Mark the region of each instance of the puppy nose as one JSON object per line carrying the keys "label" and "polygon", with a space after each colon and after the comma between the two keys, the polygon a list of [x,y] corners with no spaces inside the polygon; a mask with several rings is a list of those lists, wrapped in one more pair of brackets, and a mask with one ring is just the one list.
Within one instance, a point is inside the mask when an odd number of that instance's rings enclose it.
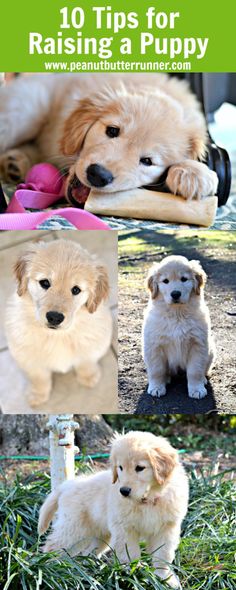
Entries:
{"label": "puppy nose", "polygon": [[51,326],[57,326],[63,322],[65,316],[63,314],[56,311],[50,311],[46,313],[46,317],[48,322]]}
{"label": "puppy nose", "polygon": [[132,488],[126,487],[121,487],[120,490],[120,492],[123,496],[128,497],[130,495],[131,489]]}
{"label": "puppy nose", "polygon": [[181,296],[181,292],[177,290],[173,290],[171,293],[171,296],[174,301],[178,301],[178,300]]}
{"label": "puppy nose", "polygon": [[99,164],[92,164],[86,169],[87,178],[89,182],[92,186],[99,187],[103,187],[109,184],[113,181],[113,176],[111,172]]}

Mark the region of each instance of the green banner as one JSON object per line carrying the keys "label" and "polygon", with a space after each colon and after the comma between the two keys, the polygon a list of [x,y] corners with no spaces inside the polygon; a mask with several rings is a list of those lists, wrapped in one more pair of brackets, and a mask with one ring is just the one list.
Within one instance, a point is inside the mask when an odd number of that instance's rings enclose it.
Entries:
{"label": "green banner", "polygon": [[15,72],[37,72],[124,71],[210,72],[223,72],[236,71],[235,30],[236,2],[227,0],[222,4],[212,0],[135,0],[112,0],[106,3],[101,0],[79,0],[75,1],[59,0],[41,0],[37,2],[21,0],[11,2],[4,0],[1,5],[0,66],[0,71]]}

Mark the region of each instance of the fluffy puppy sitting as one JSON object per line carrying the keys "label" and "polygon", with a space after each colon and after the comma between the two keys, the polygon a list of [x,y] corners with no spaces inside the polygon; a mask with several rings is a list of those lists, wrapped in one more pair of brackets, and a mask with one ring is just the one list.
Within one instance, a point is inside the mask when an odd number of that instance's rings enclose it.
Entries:
{"label": "fluffy puppy sitting", "polygon": [[206,377],[210,372],[215,354],[214,342],[212,337],[209,312],[204,299],[204,287],[206,280],[206,274],[197,260],[189,260],[182,256],[168,256],[159,263],[154,264],[149,273],[147,283],[150,294],[150,299],[144,317],[142,342],[143,346],[143,356],[147,369],[149,385],[147,390],[150,395],[160,397],[166,394],[166,386],[172,375],[176,374],[179,369],[186,371],[189,397],[199,399],[207,395],[206,384]]}
{"label": "fluffy puppy sitting", "polygon": [[107,270],[97,260],[77,243],[62,239],[57,241],[33,243],[19,256],[14,269],[18,285],[17,290],[8,302],[6,313],[6,334],[11,353],[30,381],[29,402],[33,407],[48,400],[52,385],[52,372],[65,373],[74,368],[79,383],[88,387],[94,387],[100,379],[101,372],[98,362],[106,353],[111,343],[112,323],[110,311],[102,301],[107,297],[109,288]]}
{"label": "fluffy puppy sitting", "polygon": [[65,482],[49,495],[40,510],[38,530],[41,535],[46,531],[56,512],[52,530],[47,539],[44,551],[65,549],[71,553],[87,555],[93,551],[99,554],[109,547],[113,548],[121,563],[140,558],[140,541],[145,540],[147,544],[146,549],[152,556],[157,575],[163,579],[168,578],[169,585],[173,588],[179,588],[179,581],[172,573],[168,564],[172,563],[180,537],[181,523],[187,511],[188,501],[188,482],[184,469],[180,463],[177,451],[171,446],[167,440],[147,432],[131,432],[125,435],[117,435],[112,444],[110,459],[111,469],[88,476],[83,475]]}

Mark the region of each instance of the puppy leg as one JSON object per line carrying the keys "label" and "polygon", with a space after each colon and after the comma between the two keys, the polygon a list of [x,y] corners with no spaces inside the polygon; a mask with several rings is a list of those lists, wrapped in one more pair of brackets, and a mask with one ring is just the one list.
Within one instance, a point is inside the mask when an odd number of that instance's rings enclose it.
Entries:
{"label": "puppy leg", "polygon": [[188,358],[186,372],[187,372],[188,392],[189,397],[196,399],[200,399],[205,397],[207,395],[207,391],[205,386],[206,382],[205,378],[206,372],[206,361],[208,354],[207,350],[203,348],[198,344],[194,344],[196,345],[192,345]]}
{"label": "puppy leg", "polygon": [[16,79],[0,89],[0,153],[5,153],[8,149],[16,147],[26,142],[31,141],[37,136],[45,121],[50,107],[50,80],[45,83],[45,78],[40,76],[32,76],[25,77],[23,76]]}
{"label": "puppy leg", "polygon": [[166,395],[166,384],[169,380],[169,377],[167,373],[167,361],[164,353],[162,349],[158,348],[149,348],[148,354],[144,356],[144,360],[147,368],[148,380],[148,394],[154,397],[160,397]]}
{"label": "puppy leg", "polygon": [[87,361],[82,364],[82,363],[77,367],[75,367],[76,374],[79,384],[83,385],[83,386],[91,388],[95,387],[100,380],[101,376],[101,370],[98,364],[92,361]]}
{"label": "puppy leg", "polygon": [[158,577],[164,580],[168,578],[167,583],[172,588],[180,589],[181,587],[178,577],[173,573],[168,565],[173,562],[175,555],[175,551],[178,547],[180,536],[180,525],[166,525],[160,531],[157,536],[153,535],[149,540],[147,544],[147,552],[152,555],[153,563]]}
{"label": "puppy leg", "polygon": [[40,161],[40,155],[36,145],[30,144],[24,144],[18,148],[9,150],[4,154],[0,158],[0,177],[7,182],[11,182],[16,183],[23,181],[28,171],[32,166]]}
{"label": "puppy leg", "polygon": [[116,555],[121,563],[128,563],[136,559],[139,559],[141,554],[139,544],[138,538],[134,531],[127,531],[122,528],[118,528],[115,526],[112,531],[112,534],[110,544],[111,548],[115,551]]}
{"label": "puppy leg", "polygon": [[210,170],[206,165],[200,162],[192,160],[185,160],[185,161],[170,167],[167,176],[166,182],[171,192],[179,195],[188,200],[196,199],[199,200],[210,195],[215,195],[217,190],[218,182],[218,178],[215,172]]}
{"label": "puppy leg", "polygon": [[52,376],[50,372],[45,370],[43,370],[35,374],[31,375],[27,375],[30,381],[30,384],[27,396],[29,402],[32,407],[36,407],[48,401],[50,394],[52,386]]}

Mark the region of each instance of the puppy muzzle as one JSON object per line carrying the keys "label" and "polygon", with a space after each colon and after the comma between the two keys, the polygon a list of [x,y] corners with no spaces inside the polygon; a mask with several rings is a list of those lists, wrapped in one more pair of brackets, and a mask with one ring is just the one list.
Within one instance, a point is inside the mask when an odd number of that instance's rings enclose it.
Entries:
{"label": "puppy muzzle", "polygon": [[181,291],[175,290],[174,290],[171,292],[171,296],[173,303],[178,303],[180,302],[181,294],[182,296]]}
{"label": "puppy muzzle", "polygon": [[63,322],[65,318],[64,314],[60,313],[56,311],[50,311],[46,313],[46,318],[48,323],[48,327],[51,328],[55,329]]}
{"label": "puppy muzzle", "polygon": [[131,490],[131,488],[129,487],[121,487],[120,489],[120,493],[125,497],[126,497],[130,496]]}
{"label": "puppy muzzle", "polygon": [[87,169],[86,171],[87,179],[91,186],[93,186],[99,188],[107,186],[109,184],[111,184],[114,179],[114,178],[111,172],[100,164],[91,164]]}

